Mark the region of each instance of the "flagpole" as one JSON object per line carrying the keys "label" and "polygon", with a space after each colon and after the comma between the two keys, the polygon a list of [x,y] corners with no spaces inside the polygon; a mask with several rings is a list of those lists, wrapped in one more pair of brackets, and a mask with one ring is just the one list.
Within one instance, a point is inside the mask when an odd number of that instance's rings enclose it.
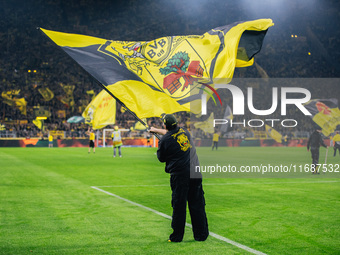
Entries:
{"label": "flagpole", "polygon": [[[149,128],[147,124],[136,115],[136,114],[126,107],[126,105],[115,96],[113,94],[107,87],[99,82],[95,79],[100,86],[112,97],[124,107],[136,120],[140,122],[149,130]],[[160,141],[160,138],[158,134],[154,133],[152,134],[157,137]]]}
{"label": "flagpole", "polygon": [[[328,151],[329,146],[328,148],[327,146],[326,150],[325,161],[324,165],[326,165],[327,161]],[[323,171],[324,174],[327,172]]]}

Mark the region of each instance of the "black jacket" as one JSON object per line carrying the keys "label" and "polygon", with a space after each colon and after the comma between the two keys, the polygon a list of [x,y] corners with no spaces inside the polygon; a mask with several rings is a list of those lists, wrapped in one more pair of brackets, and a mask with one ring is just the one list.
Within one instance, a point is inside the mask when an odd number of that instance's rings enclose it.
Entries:
{"label": "black jacket", "polygon": [[309,138],[307,145],[307,147],[308,151],[310,147],[314,149],[319,149],[322,144],[323,147],[327,147],[324,142],[321,135],[318,131],[314,131]]}
{"label": "black jacket", "polygon": [[190,133],[186,129],[177,127],[173,130],[168,131],[161,139],[159,142],[159,146],[157,152],[157,156],[160,162],[166,162],[165,171],[173,175],[186,174],[190,174],[190,168],[195,170],[195,166],[199,166],[199,161],[197,156],[195,147],[191,138]]}

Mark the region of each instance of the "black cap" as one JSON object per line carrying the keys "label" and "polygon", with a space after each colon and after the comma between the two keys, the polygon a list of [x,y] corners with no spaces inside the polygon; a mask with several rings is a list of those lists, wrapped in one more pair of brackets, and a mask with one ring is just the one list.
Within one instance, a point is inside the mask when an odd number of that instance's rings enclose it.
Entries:
{"label": "black cap", "polygon": [[313,126],[313,130],[322,130],[322,129],[318,124],[314,123]]}
{"label": "black cap", "polygon": [[176,127],[177,125],[177,120],[174,115],[171,114],[167,114],[163,116],[163,121],[167,129],[170,130]]}

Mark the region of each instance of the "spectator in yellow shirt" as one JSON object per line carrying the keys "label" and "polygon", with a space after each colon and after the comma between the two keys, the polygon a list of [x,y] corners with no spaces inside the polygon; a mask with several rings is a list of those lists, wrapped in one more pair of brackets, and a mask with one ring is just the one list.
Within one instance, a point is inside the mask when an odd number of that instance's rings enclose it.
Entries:
{"label": "spectator in yellow shirt", "polygon": [[94,129],[89,129],[87,133],[89,136],[89,146],[88,153],[90,153],[92,147],[93,153],[95,153],[95,134],[93,130]]}
{"label": "spectator in yellow shirt", "polygon": [[216,131],[213,135],[213,141],[212,150],[214,150],[215,146],[217,151],[218,147],[218,143],[220,134],[217,132]]}
{"label": "spectator in yellow shirt", "polygon": [[53,136],[51,135],[50,134],[48,138],[49,142],[49,148],[53,147]]}

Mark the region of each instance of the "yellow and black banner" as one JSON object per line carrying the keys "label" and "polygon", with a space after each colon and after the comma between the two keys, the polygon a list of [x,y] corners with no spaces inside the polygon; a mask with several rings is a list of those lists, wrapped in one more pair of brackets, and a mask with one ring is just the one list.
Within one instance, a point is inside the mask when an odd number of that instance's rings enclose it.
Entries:
{"label": "yellow and black banner", "polygon": [[36,119],[32,121],[35,126],[36,126],[41,130],[43,126],[43,120],[39,119],[36,118]]}
{"label": "yellow and black banner", "polygon": [[322,133],[326,136],[328,136],[335,131],[338,125],[340,125],[340,111],[338,107],[338,100],[334,98],[330,99],[315,99],[310,101],[305,104],[306,109],[312,114],[312,118],[315,123],[319,125],[322,129]]}
{"label": "yellow and black banner", "polygon": [[47,87],[42,87],[44,88],[40,88],[38,89],[39,93],[43,96],[44,100],[45,101],[49,101],[53,99],[54,98],[54,94],[53,91],[52,91]]}
{"label": "yellow and black banner", "polygon": [[73,108],[75,104],[74,99],[73,92],[75,88],[75,85],[71,85],[60,83],[60,85],[63,89],[65,93],[65,95],[60,97],[59,100],[67,107],[73,109]]}
{"label": "yellow and black banner", "polygon": [[282,143],[282,135],[277,131],[273,128],[268,125],[265,125],[266,132],[268,136],[269,136],[277,142],[280,143]]}
{"label": "yellow and black banner", "polygon": [[40,29],[100,83],[106,86],[113,94],[118,99],[129,109],[136,114],[139,118],[158,117],[163,113],[172,113],[182,111],[200,112],[200,102],[205,84],[224,83],[228,82],[232,79],[235,67],[244,67],[252,65],[254,55],[260,51],[266,32],[273,24],[272,19],[260,19],[252,21],[240,22],[213,29],[201,35],[175,36],[168,36],[149,41],[116,41],[81,35],[64,33]]}
{"label": "yellow and black banner", "polygon": [[14,100],[16,96],[19,95],[20,91],[20,89],[17,90],[13,89],[14,90],[2,91],[1,95],[3,99],[3,102],[12,107],[14,107],[16,105]]}
{"label": "yellow and black banner", "polygon": [[20,91],[20,89],[18,90],[3,91],[1,95],[3,99],[3,102],[10,106],[19,110],[22,115],[26,115],[27,113],[26,107],[27,105],[25,98],[18,98],[15,96],[19,95]]}

